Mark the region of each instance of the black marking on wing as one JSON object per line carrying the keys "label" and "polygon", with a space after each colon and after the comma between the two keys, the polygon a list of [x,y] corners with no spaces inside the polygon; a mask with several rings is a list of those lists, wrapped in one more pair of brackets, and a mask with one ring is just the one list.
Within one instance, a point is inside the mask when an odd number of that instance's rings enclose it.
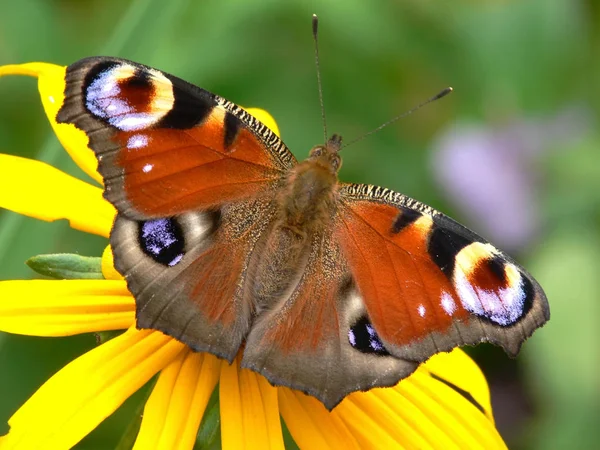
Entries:
{"label": "black marking on wing", "polygon": [[405,228],[420,218],[423,214],[416,210],[402,206],[399,206],[400,212],[394,222],[392,226],[392,233],[397,234]]}
{"label": "black marking on wing", "polygon": [[173,86],[173,91],[174,103],[172,108],[158,124],[161,127],[177,129],[188,129],[203,123],[216,105],[215,96],[210,93],[169,74],[163,73],[163,75],[171,81]]}
{"label": "black marking on wing", "polygon": [[523,311],[520,317],[524,317],[533,307],[536,292],[533,285],[531,281],[527,275],[521,271],[521,276],[522,284],[521,288],[523,289],[525,296],[523,303]]}
{"label": "black marking on wing", "polygon": [[138,67],[137,66],[134,75],[124,80],[125,85],[130,88],[136,88],[141,90],[143,89],[150,90],[154,88],[152,80],[150,73]]}
{"label": "black marking on wing", "polygon": [[448,278],[452,279],[456,256],[465,247],[476,241],[482,241],[478,239],[474,239],[470,236],[466,236],[458,233],[450,227],[445,226],[446,224],[440,221],[438,217],[434,217],[434,222],[430,234],[428,244],[428,253],[437,266],[445,273]]}
{"label": "black marking on wing", "polygon": [[224,125],[225,130],[224,133],[224,148],[229,149],[233,144],[240,130],[243,125],[241,121],[235,116],[229,112],[225,112]]}
{"label": "black marking on wing", "polygon": [[366,316],[362,316],[351,326],[348,332],[348,338],[352,347],[363,353],[368,353],[380,356],[387,356],[391,355],[387,352],[374,328]]}
{"label": "black marking on wing", "polygon": [[490,270],[497,278],[501,284],[505,284],[507,280],[506,279],[505,266],[506,268],[506,260],[502,255],[496,254],[489,258],[485,262]]}

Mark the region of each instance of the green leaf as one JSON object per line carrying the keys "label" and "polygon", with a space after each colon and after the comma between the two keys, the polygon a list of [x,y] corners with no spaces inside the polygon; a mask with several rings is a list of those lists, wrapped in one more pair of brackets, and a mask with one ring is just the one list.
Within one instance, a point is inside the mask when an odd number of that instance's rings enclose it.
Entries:
{"label": "green leaf", "polygon": [[119,441],[114,450],[129,450],[133,448],[141,426],[144,408],[152,392],[158,378],[156,374],[142,389],[146,391],[139,401],[131,420],[128,424]]}
{"label": "green leaf", "polygon": [[198,432],[196,442],[194,446],[194,450],[221,450],[220,417],[219,387],[217,384],[208,403]]}
{"label": "green leaf", "polygon": [[282,417],[281,418],[281,423],[284,446],[286,450],[300,450],[300,448],[295,441],[292,436],[286,424]]}
{"label": "green leaf", "polygon": [[103,279],[100,257],[87,257],[74,254],[46,254],[32,257],[25,262],[34,271],[42,275],[57,279]]}

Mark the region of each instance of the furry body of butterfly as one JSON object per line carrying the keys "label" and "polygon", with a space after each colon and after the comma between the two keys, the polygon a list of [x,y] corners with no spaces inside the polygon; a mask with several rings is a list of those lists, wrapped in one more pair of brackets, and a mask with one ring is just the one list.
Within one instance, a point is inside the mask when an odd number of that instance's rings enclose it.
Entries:
{"label": "furry body of butterfly", "polygon": [[274,384],[289,386],[315,396],[330,410],[351,392],[395,384],[435,353],[460,345],[493,342],[515,356],[524,340],[549,319],[549,308],[543,290],[531,275],[484,239],[441,213],[402,194],[371,185],[341,183],[339,179],[341,137],[335,135],[325,144],[312,148],[308,159],[300,163],[274,133],[239,106],[168,74],[140,64],[116,58],[99,57],[80,60],[66,69],[64,100],[56,122],[72,124],[87,134],[105,184],[104,197],[118,209],[110,238],[116,269],[123,275],[136,303],[136,327],[158,329],[198,351],[210,352],[231,362],[240,354],[242,366],[257,371]]}
{"label": "furry body of butterfly", "polygon": [[263,244],[258,244],[256,269],[250,278],[250,283],[254,288],[253,296],[256,314],[272,307],[272,303],[287,297],[298,283],[307,263],[310,247],[317,233],[328,228],[336,213],[337,203],[338,172],[341,165],[341,159],[338,154],[341,138],[334,135],[326,145],[316,147],[311,150],[309,158],[296,166],[291,170],[277,198],[277,209],[276,218]]}

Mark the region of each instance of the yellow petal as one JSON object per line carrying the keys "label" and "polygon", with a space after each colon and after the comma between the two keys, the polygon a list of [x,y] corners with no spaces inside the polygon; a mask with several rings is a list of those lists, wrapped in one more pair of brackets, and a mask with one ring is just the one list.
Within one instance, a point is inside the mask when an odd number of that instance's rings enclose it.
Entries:
{"label": "yellow petal", "polygon": [[237,359],[232,365],[222,360],[219,390],[220,398],[222,447],[224,450],[243,449],[247,450],[258,449],[277,449],[284,450],[277,396],[277,390],[263,377],[247,369],[240,369]]}
{"label": "yellow petal", "polygon": [[387,409],[380,410],[381,405],[370,392],[368,398],[358,402],[361,393],[356,393],[351,395],[345,399],[332,411],[332,415],[339,417],[344,422],[354,435],[362,449],[377,449],[381,448],[390,449],[398,449],[411,448],[407,445],[411,440],[406,440],[401,436],[396,435],[393,431],[394,427],[398,427],[403,430],[406,430],[405,422],[402,417],[391,414]]}
{"label": "yellow petal", "polygon": [[336,449],[352,450],[361,448],[350,430],[338,416],[327,411],[323,404],[314,398],[295,390],[279,387],[279,405],[281,414],[294,440],[300,448]]}
{"label": "yellow petal", "polygon": [[248,112],[265,125],[278,136],[280,136],[279,128],[276,123],[274,118],[266,111],[262,109],[256,108],[243,108]]}
{"label": "yellow petal", "polygon": [[56,116],[64,101],[65,79],[66,67],[45,63],[34,62],[25,64],[0,66],[0,76],[7,75],[26,75],[38,78],[38,87],[44,109],[55,133],[62,144],[78,166],[94,179],[101,183],[101,177],[97,171],[97,161],[93,151],[88,148],[88,139],[85,133],[70,124],[57,124]]}
{"label": "yellow petal", "polygon": [[0,154],[0,207],[43,220],[48,221],[63,219],[68,219],[72,228],[108,237],[115,214],[114,208],[103,198],[101,189],[70,176],[47,164],[37,161],[9,155]]}
{"label": "yellow petal", "polygon": [[127,290],[125,281],[93,280],[18,280],[0,282],[0,330],[12,333],[41,336],[63,336],[96,331],[126,329],[135,322],[135,304],[133,298]]}
{"label": "yellow petal", "polygon": [[103,253],[101,263],[103,276],[108,280],[124,280],[123,276],[114,268],[114,258],[112,250],[109,244],[105,249]]}
{"label": "yellow petal", "polygon": [[[417,407],[395,387],[385,389],[374,389],[366,393],[356,393],[347,398],[334,413],[340,415],[357,435],[363,448],[378,448],[378,441],[391,442],[388,444],[410,449],[434,449],[438,448],[451,449],[458,449],[453,440],[437,427],[436,423],[432,421],[428,414]],[[400,384],[411,382],[406,380]]]}
{"label": "yellow petal", "polygon": [[194,447],[199,426],[209,399],[217,383],[220,372],[220,362],[215,356],[205,353],[198,353],[187,350],[183,352],[162,371],[149,399],[144,409],[143,419],[140,431],[133,450],[167,450],[176,449],[181,450],[190,449]]}
{"label": "yellow petal", "polygon": [[458,348],[449,353],[439,353],[430,358],[424,365],[429,372],[440,377],[472,395],[474,399],[485,411],[488,418],[493,422],[493,417],[489,389],[485,378],[482,372],[475,362],[463,351]]}
{"label": "yellow petal", "polygon": [[[361,448],[452,449],[505,449],[506,447],[492,421],[471,401],[455,389],[431,375],[429,370],[434,368],[437,377],[451,380],[463,386],[477,386],[475,395],[485,398],[487,389],[484,377],[471,360],[465,353],[458,349],[439,358],[433,357],[430,364],[421,365],[417,371],[394,387],[373,389],[367,392],[359,392],[351,394],[332,411],[332,415],[339,416],[357,438]],[[465,379],[458,382],[459,375],[464,373]]]}
{"label": "yellow petal", "polygon": [[[425,371],[419,371],[410,378],[414,387],[413,396],[414,402],[436,422],[439,428],[452,438],[460,449],[506,449],[506,446],[494,425],[482,412],[455,390],[432,377]],[[398,389],[405,388],[399,385]]]}
{"label": "yellow petal", "polygon": [[94,349],[67,365],[45,383],[9,420],[10,433],[0,439],[1,450],[16,449],[69,449],[91,431],[155,374],[169,364],[184,349],[184,345],[156,331],[131,329],[125,333]]}

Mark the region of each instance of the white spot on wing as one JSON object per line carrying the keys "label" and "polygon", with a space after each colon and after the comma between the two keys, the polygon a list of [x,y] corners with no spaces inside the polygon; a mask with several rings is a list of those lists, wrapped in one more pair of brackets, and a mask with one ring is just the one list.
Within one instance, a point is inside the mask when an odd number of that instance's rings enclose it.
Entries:
{"label": "white spot on wing", "polygon": [[418,315],[419,313],[420,317],[424,317],[426,312],[426,309],[424,305],[422,304],[421,303],[418,307]]}
{"label": "white spot on wing", "polygon": [[450,294],[446,292],[443,292],[440,303],[445,312],[450,316],[452,316],[456,310],[456,304],[454,300]]}
{"label": "white spot on wing", "polygon": [[132,112],[125,111],[123,117],[114,117],[108,120],[112,125],[124,131],[135,131],[144,129],[149,127],[161,119],[156,117],[156,114],[142,112],[144,113],[135,113],[130,109],[128,110]]}
{"label": "white spot on wing", "polygon": [[148,145],[149,139],[148,141],[148,136],[141,134],[136,134],[131,136],[128,140],[127,144],[127,148],[132,149],[142,148]]}
{"label": "white spot on wing", "polygon": [[150,172],[153,168],[153,164],[147,164],[143,166],[143,172],[146,173]]}
{"label": "white spot on wing", "polygon": [[348,332],[348,338],[350,343],[354,348],[356,345],[356,340],[355,335],[352,329],[351,328]]}
{"label": "white spot on wing", "polygon": [[174,266],[180,262],[183,257],[183,254],[178,254],[172,261],[168,263],[168,266]]}

